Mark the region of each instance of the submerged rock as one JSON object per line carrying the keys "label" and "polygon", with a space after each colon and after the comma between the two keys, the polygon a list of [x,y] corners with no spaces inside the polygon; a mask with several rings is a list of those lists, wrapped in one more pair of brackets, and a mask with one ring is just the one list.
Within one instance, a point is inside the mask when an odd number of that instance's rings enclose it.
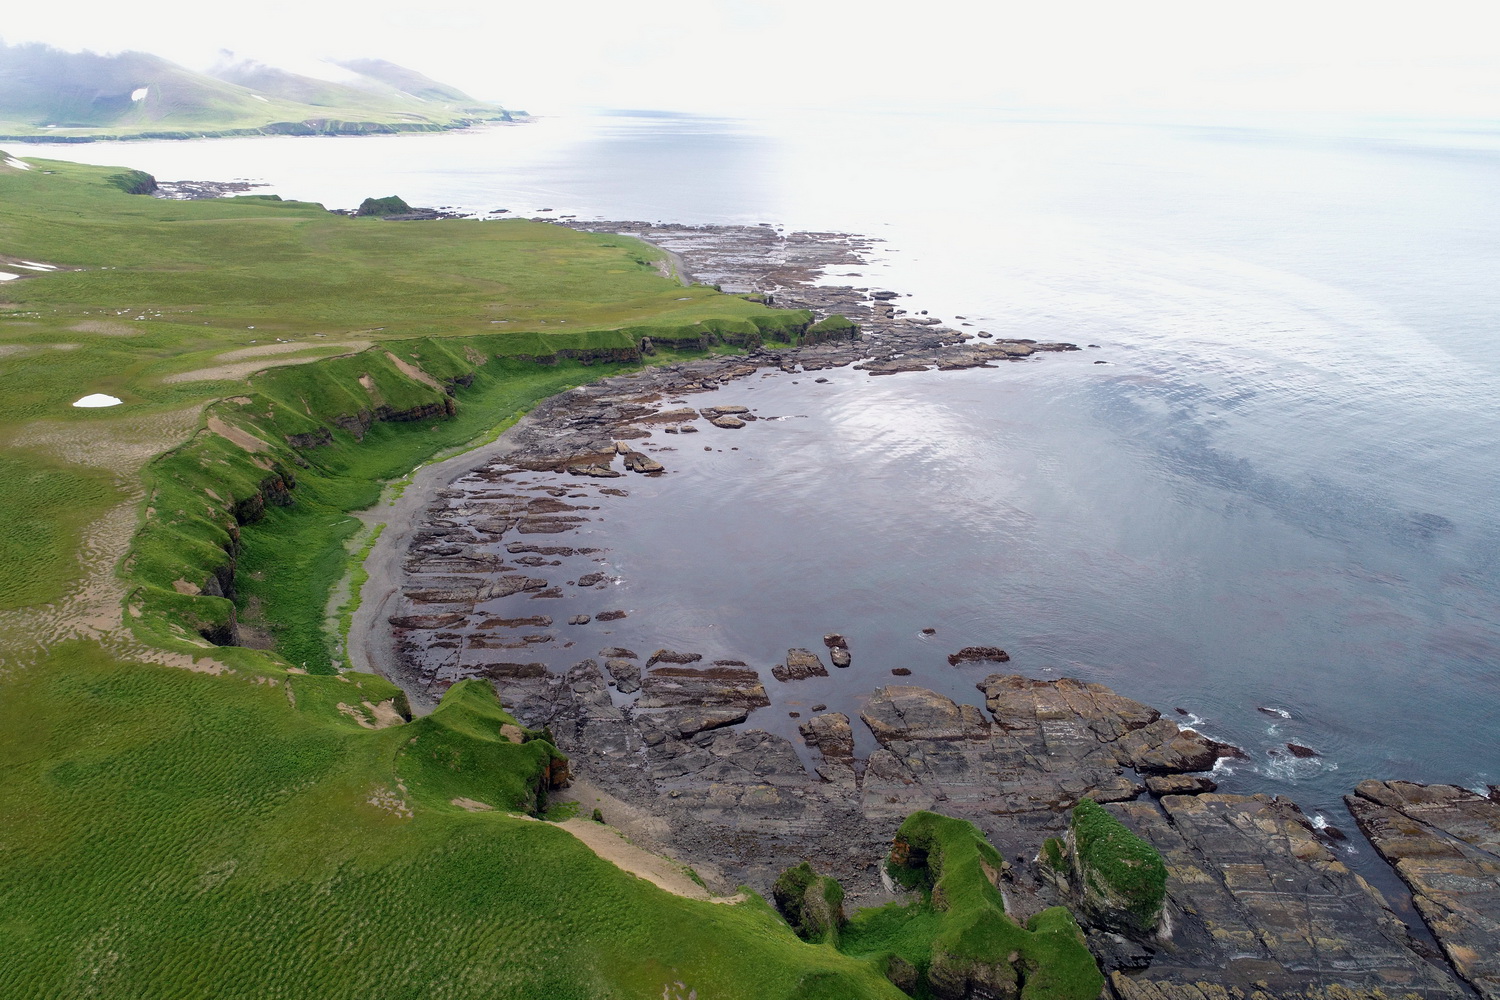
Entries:
{"label": "submerged rock", "polygon": [[995,662],[1002,663],[1010,661],[1010,656],[1005,650],[991,646],[971,646],[963,648],[956,653],[950,654],[947,658],[949,665],[956,665],[960,663],[981,662]]}

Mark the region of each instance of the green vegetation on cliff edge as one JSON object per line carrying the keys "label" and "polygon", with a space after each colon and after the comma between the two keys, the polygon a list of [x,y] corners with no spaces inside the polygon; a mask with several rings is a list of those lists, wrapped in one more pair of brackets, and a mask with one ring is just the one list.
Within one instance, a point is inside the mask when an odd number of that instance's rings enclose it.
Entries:
{"label": "green vegetation on cliff edge", "polygon": [[924,892],[924,901],[905,905],[894,904],[857,913],[844,928],[839,947],[846,953],[890,968],[894,959],[914,972],[916,996],[965,995],[968,988],[988,989],[998,996],[1018,991],[1023,1000],[1095,1000],[1104,981],[1072,915],[1064,907],[1052,907],[1034,916],[1023,926],[1005,913],[1004,900],[995,884],[1006,867],[1002,857],[972,823],[930,812],[917,812],[908,817],[897,833],[888,868],[895,880]]}
{"label": "green vegetation on cliff edge", "polygon": [[1154,923],[1165,899],[1167,872],[1160,853],[1092,799],[1082,799],[1074,809],[1071,821],[1072,835],[1084,879],[1092,884],[1096,890],[1121,901],[1134,917],[1149,925]]}

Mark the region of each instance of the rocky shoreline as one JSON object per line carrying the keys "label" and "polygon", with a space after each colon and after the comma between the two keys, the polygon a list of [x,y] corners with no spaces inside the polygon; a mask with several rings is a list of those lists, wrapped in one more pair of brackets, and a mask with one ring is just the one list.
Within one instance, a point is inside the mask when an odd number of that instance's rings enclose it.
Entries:
{"label": "rocky shoreline", "polygon": [[[993,673],[979,683],[984,709],[915,686],[889,685],[870,691],[855,717],[816,706],[793,738],[754,727],[752,714],[772,701],[768,688],[826,675],[859,654],[840,636],[827,636],[825,653],[795,648],[770,672],[688,650],[579,646],[594,623],[624,616],[607,604],[610,581],[601,550],[578,533],[635,475],[660,476],[671,459],[666,435],[731,434],[758,416],[746,406],[691,407],[688,398],[764,371],[812,372],[851,364],[873,376],[912,370],[978,367],[1076,347],[967,334],[901,309],[890,291],[812,283],[824,267],[860,263],[868,242],[836,234],[782,234],[768,227],[696,227],[574,222],[574,228],[634,234],[672,251],[694,277],[792,308],[846,316],[859,326],[796,349],[703,359],[602,380],[546,400],[465,473],[414,505],[414,524],[394,534],[399,580],[366,642],[386,650],[376,661],[421,705],[463,677],[486,677],[524,725],[547,728],[572,760],[575,798],[644,845],[690,864],[718,892],[746,884],[766,895],[780,870],[805,859],[842,882],[854,906],[900,898],[881,867],[896,829],[913,810],[928,809],[975,822],[1009,862],[998,878],[1009,912],[1021,919],[1066,899],[1067,888],[1038,858],[1043,839],[1065,833],[1068,809],[1086,796],[1101,803],[1162,853],[1169,875],[1165,920],[1151,937],[1128,937],[1103,924],[1085,927],[1115,996],[1128,1000],[1499,995],[1500,793],[1364,781],[1348,802],[1361,828],[1406,883],[1442,954],[1412,935],[1378,891],[1339,860],[1339,830],[1320,829],[1283,798],[1219,794],[1212,774],[1217,762],[1240,753],[1098,684]],[[956,661],[1005,662],[999,648],[952,650]],[[548,612],[554,606],[591,612],[566,616]]]}

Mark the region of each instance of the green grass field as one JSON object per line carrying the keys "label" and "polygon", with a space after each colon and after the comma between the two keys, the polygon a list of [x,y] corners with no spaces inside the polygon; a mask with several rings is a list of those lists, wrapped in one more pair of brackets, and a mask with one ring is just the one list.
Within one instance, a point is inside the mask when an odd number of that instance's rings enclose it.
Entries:
{"label": "green grass field", "polygon": [[[325,619],[361,509],[427,459],[489,437],[549,393],[640,364],[634,345],[647,334],[671,357],[736,344],[795,341],[812,319],[666,279],[646,244],[536,223],[392,223],[332,215],[313,205],[256,198],[180,203],[127,194],[110,170],[35,159],[21,170],[0,160],[0,271],[25,275],[0,284],[0,750],[0,996],[33,998],[663,998],[898,998],[875,927],[920,958],[954,920],[925,910],[868,918],[841,945],[804,943],[762,899],[724,906],[677,897],[604,861],[568,833],[536,818],[560,755],[537,733],[521,733],[485,684],[458,684],[430,716],[402,722],[403,695],[380,677],[334,672],[341,636]],[[212,645],[236,618],[267,631],[274,650]],[[72,400],[100,391],[123,399],[117,408],[75,410]]]}

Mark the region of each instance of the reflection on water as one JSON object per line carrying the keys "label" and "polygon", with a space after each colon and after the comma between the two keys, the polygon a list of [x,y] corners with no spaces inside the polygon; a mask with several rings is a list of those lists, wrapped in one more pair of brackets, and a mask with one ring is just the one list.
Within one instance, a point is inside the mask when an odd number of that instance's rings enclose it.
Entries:
{"label": "reflection on water", "polygon": [[[1001,335],[1101,344],[1101,349],[982,371],[871,378],[854,372],[749,379],[719,394],[786,418],[688,440],[662,459],[675,471],[604,507],[593,531],[610,547],[611,603],[632,609],[611,638],[769,664],[835,630],[850,637],[855,666],[828,679],[771,686],[778,701],[755,721],[782,727],[801,702],[852,708],[851,697],[909,666],[916,680],[973,701],[980,667],[949,668],[943,655],[970,642],[1005,646],[1020,672],[1092,678],[1169,711],[1180,706],[1212,734],[1247,746],[1255,762],[1233,766],[1230,788],[1288,788],[1308,807],[1338,811],[1338,796],[1363,776],[1478,783],[1500,780],[1493,716],[1500,703],[1500,281],[1500,174],[1494,137],[1411,132],[1349,135],[882,116],[754,122],[619,116],[439,135],[347,140],[268,139],[72,146],[55,154],[144,167],[166,178],[267,178],[274,192],[343,206],[393,192],[419,204],[683,222],[757,222],[869,234],[885,241],[850,280],[913,294],[906,305]],[[1291,740],[1323,754],[1303,761],[1283,752]]]}

